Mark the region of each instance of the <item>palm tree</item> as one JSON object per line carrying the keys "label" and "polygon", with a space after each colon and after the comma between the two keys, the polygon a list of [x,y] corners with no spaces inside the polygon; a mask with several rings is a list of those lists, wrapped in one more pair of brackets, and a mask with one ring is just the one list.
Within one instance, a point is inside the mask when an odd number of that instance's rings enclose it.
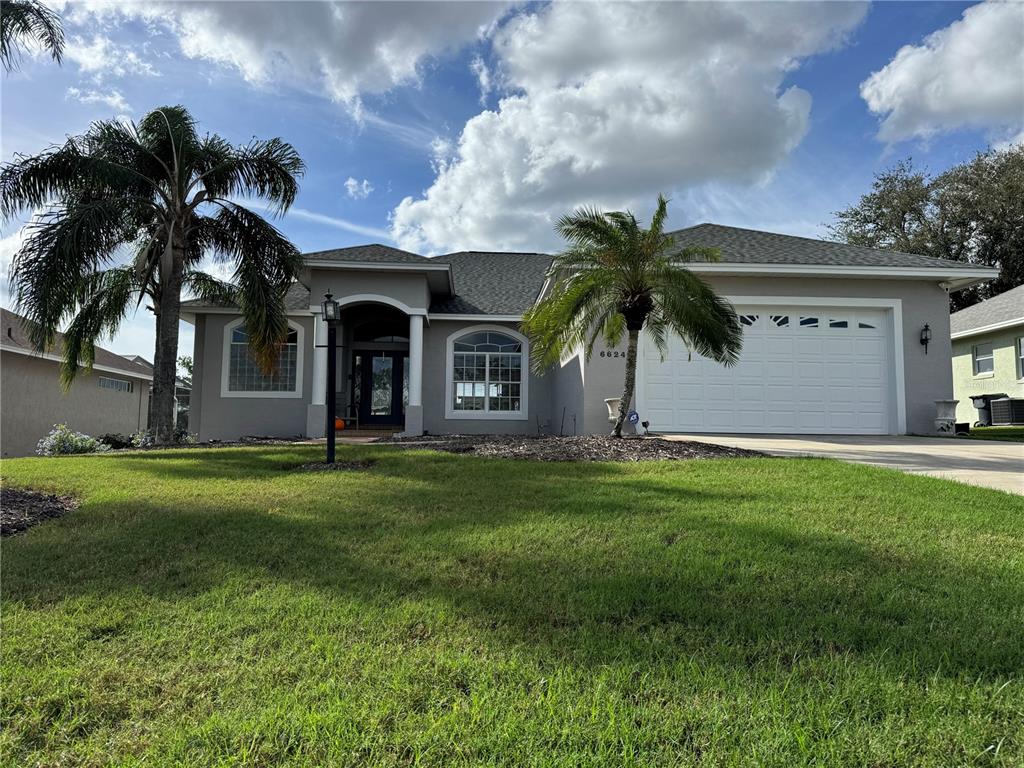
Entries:
{"label": "palm tree", "polygon": [[559,219],[556,229],[570,246],[554,258],[549,273],[550,285],[545,295],[524,317],[523,328],[531,339],[531,356],[535,369],[542,370],[557,362],[565,351],[583,349],[588,361],[599,338],[612,346],[618,345],[624,333],[628,334],[625,380],[613,435],[619,438],[634,393],[638,337],[643,329],[664,356],[667,334],[677,333],[691,350],[730,366],[737,361],[742,343],[742,330],[732,306],[685,266],[686,262],[718,260],[718,251],[708,248],[678,248],[663,230],[668,203],[661,195],[649,228],[641,228],[632,212],[606,212],[586,207]]}
{"label": "palm tree", "polygon": [[[274,214],[283,214],[294,201],[304,165],[292,146],[277,138],[235,146],[216,135],[199,136],[192,117],[183,106],[157,108],[136,124],[118,121],[98,121],[84,134],[35,156],[18,158],[0,168],[0,214],[8,220],[27,209],[36,211],[23,246],[12,261],[11,282],[17,306],[31,321],[28,331],[40,351],[51,346],[62,323],[70,322],[65,334],[63,378],[67,387],[81,366],[91,367],[94,341],[115,331],[128,314],[146,300],[157,318],[151,422],[158,443],[173,440],[175,375],[182,290],[210,300],[238,302],[249,331],[250,345],[263,370],[273,369],[288,328],[283,296],[302,263],[297,250],[274,226],[232,198],[264,198]],[[205,255],[234,266],[233,282],[227,284],[197,269]],[[124,265],[126,251],[132,262]]]}
{"label": "palm tree", "polygon": [[64,36],[60,20],[56,13],[36,0],[0,0],[0,62],[8,73],[17,68],[20,56],[20,49],[27,42],[33,45],[37,45],[48,51],[53,59],[59,63],[62,59]]}

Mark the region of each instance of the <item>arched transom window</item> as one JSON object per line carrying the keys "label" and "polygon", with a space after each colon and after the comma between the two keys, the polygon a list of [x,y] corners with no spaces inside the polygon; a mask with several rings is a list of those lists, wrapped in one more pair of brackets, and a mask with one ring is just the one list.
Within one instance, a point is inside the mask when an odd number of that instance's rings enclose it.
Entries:
{"label": "arched transom window", "polygon": [[508,416],[525,414],[524,343],[520,338],[494,330],[477,330],[455,337],[451,344],[450,389],[450,411],[452,415],[501,415]]}

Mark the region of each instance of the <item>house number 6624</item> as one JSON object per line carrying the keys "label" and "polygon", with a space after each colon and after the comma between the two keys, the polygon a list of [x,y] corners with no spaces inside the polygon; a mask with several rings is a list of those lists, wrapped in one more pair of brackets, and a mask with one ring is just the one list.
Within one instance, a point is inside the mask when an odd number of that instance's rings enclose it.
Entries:
{"label": "house number 6624", "polygon": [[626,358],[626,352],[614,350],[603,350],[599,353],[601,357],[614,358]]}

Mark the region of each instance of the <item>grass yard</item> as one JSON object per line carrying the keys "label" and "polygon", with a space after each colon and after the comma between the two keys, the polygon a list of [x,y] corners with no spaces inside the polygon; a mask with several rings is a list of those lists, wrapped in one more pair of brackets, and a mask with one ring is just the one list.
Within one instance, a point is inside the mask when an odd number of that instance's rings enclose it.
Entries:
{"label": "grass yard", "polygon": [[1024,427],[975,427],[971,429],[969,437],[975,439],[1005,441],[1016,442],[1024,442]]}
{"label": "grass yard", "polygon": [[3,461],[5,483],[80,496],[79,510],[3,542],[2,761],[7,766],[545,765],[610,766],[1018,766],[1024,763],[1024,497],[823,459],[746,459],[628,464],[529,463],[368,446],[339,448],[339,459],[376,459],[362,472],[296,472],[292,467],[320,457],[315,446],[201,450]]}

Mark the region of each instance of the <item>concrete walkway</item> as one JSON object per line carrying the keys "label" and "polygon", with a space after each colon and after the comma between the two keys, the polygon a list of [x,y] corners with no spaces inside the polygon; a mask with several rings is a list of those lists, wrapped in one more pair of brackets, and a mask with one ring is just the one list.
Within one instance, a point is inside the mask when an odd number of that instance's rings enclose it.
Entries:
{"label": "concrete walkway", "polygon": [[785,436],[763,435],[702,435],[665,435],[666,439],[693,440],[751,449],[782,456],[822,456],[898,469],[906,472],[925,474],[1024,495],[1024,443],[948,438],[934,438],[903,436]]}

